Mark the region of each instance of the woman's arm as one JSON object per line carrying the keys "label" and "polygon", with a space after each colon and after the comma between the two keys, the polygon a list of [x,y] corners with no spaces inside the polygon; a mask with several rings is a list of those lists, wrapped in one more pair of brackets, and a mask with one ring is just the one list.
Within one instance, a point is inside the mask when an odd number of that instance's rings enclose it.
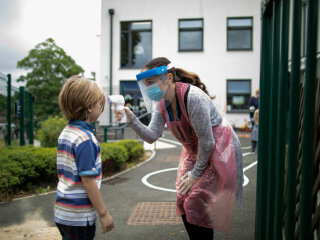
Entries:
{"label": "woman's arm", "polygon": [[[151,123],[147,126],[142,123],[141,122],[134,114],[131,114],[131,115],[127,122],[130,127],[145,141],[149,143],[152,143],[162,136],[163,130],[165,123],[164,119],[160,112],[159,108],[157,106],[156,111],[152,113]],[[128,113],[127,116],[128,118]]]}
{"label": "woman's arm", "polygon": [[[222,117],[219,114],[211,116],[214,106],[211,100],[205,93],[198,89],[191,88],[187,99],[188,103],[187,108],[189,119],[198,138],[198,147],[197,160],[193,170],[191,171],[191,175],[196,179],[200,178],[209,163],[210,156],[214,148],[215,144],[215,140],[213,136],[212,129],[212,125],[211,118],[213,117],[218,118]],[[214,122],[218,122],[219,119],[214,119]]]}

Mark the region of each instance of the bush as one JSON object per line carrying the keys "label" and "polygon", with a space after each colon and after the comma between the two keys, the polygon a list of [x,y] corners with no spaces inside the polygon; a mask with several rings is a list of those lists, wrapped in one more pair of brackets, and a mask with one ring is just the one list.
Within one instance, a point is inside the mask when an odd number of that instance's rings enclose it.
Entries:
{"label": "bush", "polygon": [[[52,148],[39,148],[31,146],[25,146],[23,147],[6,147],[0,148],[0,196],[5,196],[7,197],[23,191],[35,190],[39,188],[38,192],[47,191],[49,185],[52,187],[58,182],[56,167],[56,147]],[[130,162],[137,161],[144,153],[143,146],[138,141],[132,140],[121,140],[123,141],[112,143],[104,143],[100,144],[101,150],[101,158],[104,176],[107,176],[125,168],[126,164]]]}
{"label": "bush", "polygon": [[141,143],[135,140],[120,140],[122,141],[111,143],[100,143],[101,149],[101,158],[103,169],[103,176],[107,176],[115,172],[123,169],[126,165],[128,163],[136,161],[144,155],[144,149]]}
{"label": "bush", "polygon": [[0,151],[0,192],[2,193],[11,194],[16,193],[22,190],[31,190],[35,186],[39,185],[39,183],[53,183],[57,182],[56,163],[56,148],[36,148],[32,146],[28,146],[26,147],[12,147],[2,148]]}
{"label": "bush", "polygon": [[48,119],[40,123],[40,128],[38,132],[37,133],[37,137],[40,141],[42,147],[52,147],[57,146],[58,137],[64,128],[67,124],[67,121],[62,117],[49,117]]}
{"label": "bush", "polygon": [[144,150],[143,146],[139,141],[135,140],[123,140],[118,142],[119,144],[124,146],[127,150],[129,155],[129,161],[132,162],[138,161],[140,157],[142,157],[144,154]]}
{"label": "bush", "polygon": [[[128,161],[129,157],[128,153],[125,147],[117,143],[103,143],[100,145],[101,149],[101,159],[103,167],[103,171],[109,172],[118,171],[122,169],[127,161]],[[112,168],[114,169],[109,169]]]}

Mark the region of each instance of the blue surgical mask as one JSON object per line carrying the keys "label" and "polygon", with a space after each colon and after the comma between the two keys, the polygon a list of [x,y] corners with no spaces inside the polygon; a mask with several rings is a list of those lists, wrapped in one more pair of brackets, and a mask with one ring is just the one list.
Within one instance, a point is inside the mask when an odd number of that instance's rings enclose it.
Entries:
{"label": "blue surgical mask", "polygon": [[165,90],[167,89],[162,90],[159,88],[158,83],[156,83],[151,85],[147,87],[146,88],[146,93],[148,97],[152,100],[157,102],[161,101],[161,100],[163,97],[165,93]]}

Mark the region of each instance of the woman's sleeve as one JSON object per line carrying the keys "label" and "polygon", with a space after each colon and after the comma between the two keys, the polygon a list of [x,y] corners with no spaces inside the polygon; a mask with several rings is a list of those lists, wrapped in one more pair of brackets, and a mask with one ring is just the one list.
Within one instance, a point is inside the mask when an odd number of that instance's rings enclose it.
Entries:
{"label": "woman's sleeve", "polygon": [[210,99],[205,96],[202,96],[202,94],[189,94],[188,99],[188,110],[189,119],[198,138],[198,150],[196,163],[191,173],[194,178],[200,178],[207,166],[209,162],[210,156],[214,148],[215,144],[215,140],[213,136],[212,129],[211,118],[210,114],[212,105],[214,104],[210,104]]}
{"label": "woman's sleeve", "polygon": [[142,123],[141,122],[134,114],[132,116],[128,123],[129,126],[145,141],[149,143],[152,143],[162,136],[163,130],[165,123],[164,119],[159,110],[158,105],[155,110],[152,114],[152,117],[149,125],[147,126]]}

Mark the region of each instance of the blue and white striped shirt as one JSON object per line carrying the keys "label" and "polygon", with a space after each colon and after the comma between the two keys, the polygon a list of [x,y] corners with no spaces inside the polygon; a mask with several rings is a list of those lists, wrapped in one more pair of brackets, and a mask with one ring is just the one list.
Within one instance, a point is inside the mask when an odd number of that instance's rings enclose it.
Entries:
{"label": "blue and white striped shirt", "polygon": [[97,213],[94,208],[88,197],[81,180],[81,176],[94,176],[98,187],[100,190],[102,174],[102,168],[99,143],[94,135],[96,129],[87,122],[75,120],[77,121],[70,121],[61,133],[58,140],[57,155],[57,171],[59,180],[57,188],[56,199],[54,206],[55,218],[55,222],[65,225],[76,226],[82,226],[93,225],[97,218]]}

